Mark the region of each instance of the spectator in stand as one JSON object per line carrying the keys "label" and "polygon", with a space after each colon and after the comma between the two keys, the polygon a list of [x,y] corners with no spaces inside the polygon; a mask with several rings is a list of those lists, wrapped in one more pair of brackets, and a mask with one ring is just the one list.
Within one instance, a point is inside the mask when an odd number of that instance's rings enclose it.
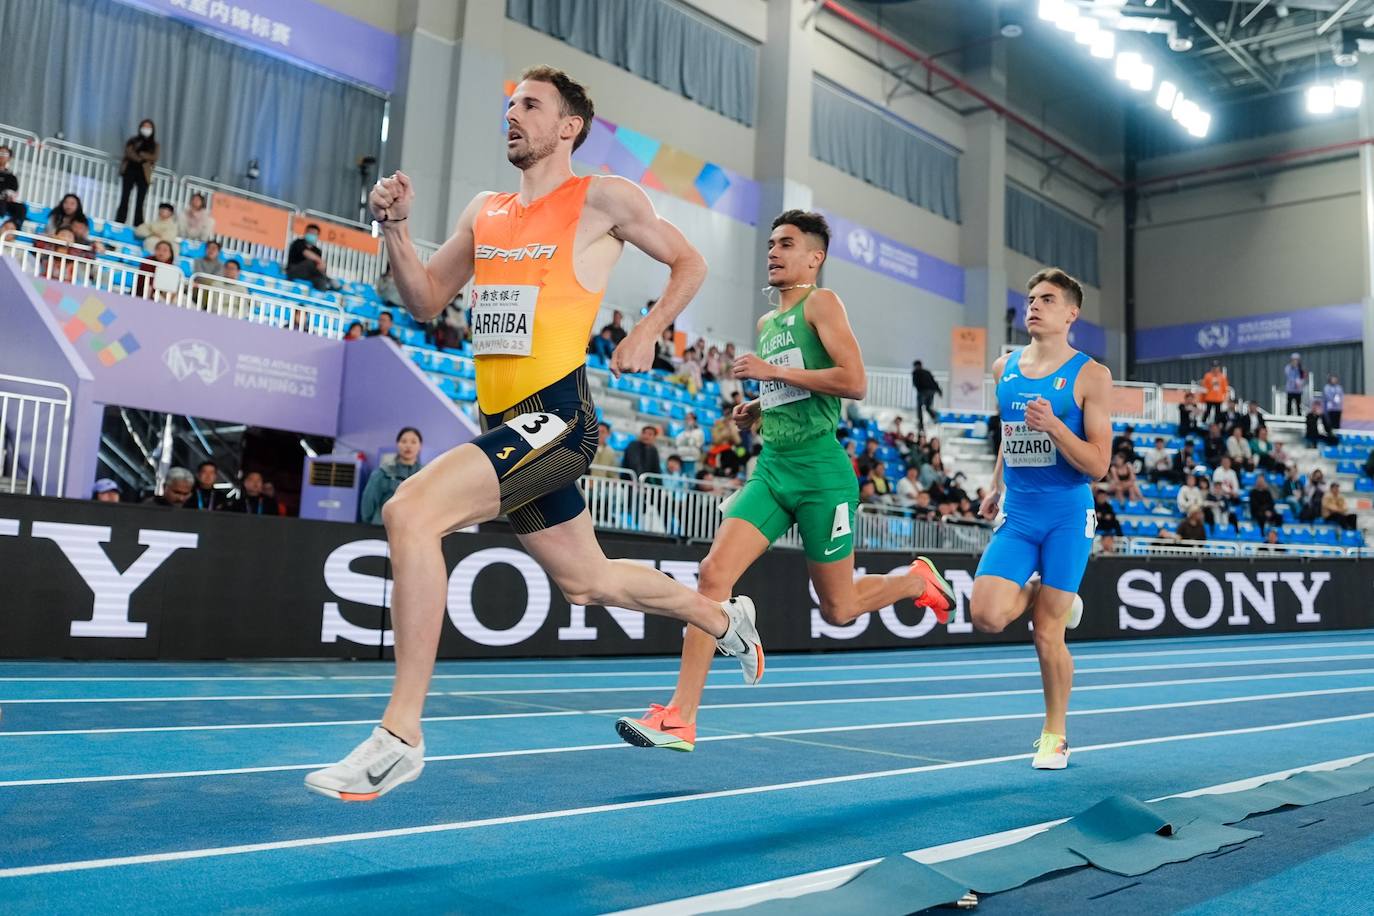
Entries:
{"label": "spectator in stand", "polygon": [[156,284],[156,265],[163,264],[175,266],[176,261],[172,245],[164,240],[159,240],[148,262],[140,264],[138,273],[135,277],[135,295],[154,299],[158,291]]}
{"label": "spectator in stand", "polygon": [[1302,491],[1302,504],[1299,511],[1299,520],[1307,522],[1312,522],[1322,517],[1322,501],[1325,495],[1327,487],[1323,472],[1319,469],[1315,469],[1308,477]]}
{"label": "spectator in stand", "polygon": [[75,282],[76,262],[72,257],[75,237],[71,229],[63,228],[57,231],[54,237],[55,242],[41,242],[38,247],[51,252],[51,255],[43,256],[40,269],[44,278],[68,283]]}
{"label": "spectator in stand", "polygon": [[193,272],[213,276],[221,276],[224,271],[224,263],[221,259],[221,248],[217,241],[211,240],[206,242],[203,254],[193,262]]}
{"label": "spectator in stand", "polygon": [[1321,505],[1322,518],[1329,523],[1336,524],[1347,530],[1355,530],[1357,526],[1357,519],[1355,515],[1349,512],[1347,502],[1340,490],[1340,483],[1332,482],[1328,490],[1322,498]]}
{"label": "spectator in stand", "polygon": [[[20,185],[17,177],[10,167],[13,154],[12,148],[7,144],[0,144],[0,196],[7,200],[17,200]],[[13,197],[4,197],[8,192],[12,192]],[[18,221],[22,222],[22,215]]]}
{"label": "spectator in stand", "polygon": [[886,466],[881,462],[876,462],[872,468],[867,481],[873,485],[875,494],[879,497],[879,501],[883,503],[889,503],[893,502],[895,495],[892,483],[886,476]]}
{"label": "spectator in stand", "polygon": [[43,234],[54,237],[59,229],[71,229],[75,233],[75,224],[80,221],[89,225],[89,220],[86,215],[80,198],[75,194],[68,193],[62,198],[57,206],[52,209]]}
{"label": "spectator in stand", "polygon": [[1304,503],[1304,484],[1295,465],[1288,465],[1284,471],[1284,475],[1277,488],[1278,492],[1278,497],[1289,505],[1294,518],[1300,518]]}
{"label": "spectator in stand", "polygon": [[696,349],[689,347],[686,351],[674,375],[670,377],[669,381],[675,381],[687,388],[692,397],[695,397],[702,387],[702,373],[701,364],[698,358]]}
{"label": "spectator in stand", "polygon": [[187,507],[204,511],[214,511],[224,508],[226,500],[215,487],[218,476],[218,468],[216,463],[210,459],[200,463],[197,468],[195,489],[187,503]]}
{"label": "spectator in stand", "polygon": [[187,207],[178,219],[179,234],[185,238],[200,241],[208,241],[213,238],[215,223],[207,208],[205,196],[197,191],[191,195]]}
{"label": "spectator in stand", "polygon": [[1185,437],[1198,431],[1199,427],[1200,415],[1195,392],[1190,391],[1185,394],[1184,401],[1179,404],[1179,412],[1178,433],[1179,437]]}
{"label": "spectator in stand", "polygon": [[937,519],[938,511],[931,501],[931,496],[928,491],[922,490],[916,495],[914,504],[911,508],[913,517],[920,521],[931,522]]}
{"label": "spectator in stand", "polygon": [[879,444],[876,439],[870,439],[865,442],[863,454],[858,458],[857,467],[861,477],[869,477],[874,466],[882,462],[877,455]]}
{"label": "spectator in stand", "polygon": [[1198,463],[1194,453],[1194,447],[1192,441],[1185,441],[1183,447],[1173,455],[1170,478],[1174,482],[1181,482],[1191,473]]}
{"label": "spectator in stand", "polygon": [[675,360],[676,355],[675,332],[671,327],[665,329],[656,343],[655,357],[652,365],[653,369],[663,371],[671,374],[676,371]]}
{"label": "spectator in stand", "polygon": [[12,219],[4,218],[0,220],[0,236],[3,236],[7,233],[20,231],[20,226]]}
{"label": "spectator in stand", "polygon": [[626,330],[623,326],[623,313],[619,310],[613,310],[612,316],[610,322],[603,326],[602,331],[610,330],[612,342],[617,347],[627,334]]}
{"label": "spectator in stand", "polygon": [[1363,472],[1366,477],[1374,478],[1374,449],[1371,449],[1368,455],[1365,463],[1363,467]]}
{"label": "spectator in stand", "polygon": [[1278,526],[1282,524],[1282,519],[1276,509],[1276,503],[1274,494],[1267,481],[1265,475],[1261,473],[1257,477],[1249,495],[1249,506],[1251,519],[1260,529],[1262,535],[1268,526]]}
{"label": "spectator in stand", "polygon": [[861,476],[858,471],[858,464],[857,449],[855,441],[851,439],[846,441],[844,446],[845,452],[849,459],[856,478]]}
{"label": "spectator in stand", "polygon": [[980,518],[977,513],[969,496],[965,496],[960,499],[956,509],[954,518],[950,521],[956,521],[961,524],[986,525],[985,521]]}
{"label": "spectator in stand", "polygon": [[1225,372],[1218,359],[1213,359],[1210,370],[1204,375],[1201,385],[1204,390],[1202,401],[1205,406],[1204,419],[1210,419],[1216,422],[1220,422],[1229,391],[1229,382]]}
{"label": "spectator in stand", "polygon": [[1275,464],[1273,454],[1273,447],[1269,439],[1269,431],[1267,426],[1262,426],[1255,437],[1250,440],[1249,444],[1255,460],[1255,464],[1260,470],[1271,471],[1275,469]]}
{"label": "spectator in stand", "polygon": [[602,359],[609,361],[616,347],[608,326],[602,328],[600,332],[590,340],[589,353]]}
{"label": "spectator in stand", "polygon": [[1124,536],[1124,532],[1119,519],[1111,502],[1106,493],[1102,491],[1098,491],[1095,496],[1096,532],[1100,535]]}
{"label": "spectator in stand", "polygon": [[259,471],[254,470],[244,473],[240,495],[226,504],[226,511],[241,514],[279,516],[279,508],[276,499],[263,494],[263,477]]}
{"label": "spectator in stand", "polygon": [[1135,469],[1128,460],[1124,451],[1118,451],[1114,457],[1107,476],[1110,490],[1117,499],[1139,502],[1143,500]]}
{"label": "spectator in stand", "polygon": [[860,480],[859,487],[860,503],[866,505],[877,505],[881,503],[881,499],[877,494],[874,484],[869,480]]}
{"label": "spectator in stand", "polygon": [[393,275],[390,263],[388,263],[374,286],[376,292],[380,300],[387,306],[393,308],[398,308],[402,306],[402,298]]}
{"label": "spectator in stand", "polygon": [[699,426],[696,412],[688,410],[686,414],[684,427],[674,439],[674,445],[683,465],[683,473],[690,477],[695,477],[697,466],[702,458],[705,442],[705,431]]}
{"label": "spectator in stand", "polygon": [[178,509],[186,507],[196,487],[196,478],[188,469],[173,466],[169,471],[165,480],[162,494],[152,496],[144,500],[144,504]]}
{"label": "spectator in stand", "polygon": [[992,455],[997,456],[1001,454],[1001,449],[1003,434],[1003,428],[1000,413],[992,413],[988,419],[988,438],[989,448]]}
{"label": "spectator in stand", "polygon": [[1247,407],[1247,412],[1239,419],[1239,425],[1247,439],[1254,439],[1258,434],[1260,430],[1267,428],[1267,424],[1257,402],[1249,401]]}
{"label": "spectator in stand", "polygon": [[1336,437],[1341,426],[1343,409],[1344,391],[1337,374],[1331,373],[1322,392],[1323,409],[1326,417],[1326,428],[1329,436]]}
{"label": "spectator in stand", "polygon": [[291,514],[285,502],[276,496],[275,485],[273,480],[265,476],[263,482],[263,487],[262,492],[265,497],[274,500],[278,508],[278,515],[281,517],[286,517]]}
{"label": "spectator in stand", "polygon": [[8,147],[0,145],[0,174],[0,220],[12,220],[21,225],[27,217],[27,209],[19,194],[17,177],[8,167]]}
{"label": "spectator in stand", "polygon": [[606,470],[591,470],[592,476],[615,478],[619,476],[609,469],[619,467],[620,463],[620,457],[608,442],[612,431],[610,425],[604,422],[598,422],[598,448],[593,459],[592,464]]}
{"label": "spectator in stand", "polygon": [[413,427],[404,427],[397,433],[395,454],[384,458],[379,467],[369,476],[361,498],[360,511],[361,521],[366,524],[383,525],[383,507],[393,496],[404,481],[420,471],[423,466],[420,460],[422,436],[419,430]]}
{"label": "spectator in stand", "polygon": [[1212,473],[1212,489],[1214,497],[1230,503],[1238,502],[1240,498],[1240,488],[1238,475],[1234,469],[1232,460],[1229,454],[1222,456],[1219,467]]}
{"label": "spectator in stand", "polygon": [[1109,556],[1118,553],[1118,547],[1115,535],[1105,535],[1099,534],[1093,545],[1093,555],[1097,556],[1101,556],[1105,555]]}
{"label": "spectator in stand", "polygon": [[1184,520],[1177,525],[1176,535],[1180,540],[1203,541],[1208,539],[1207,531],[1202,510],[1193,508],[1188,514]]}
{"label": "spectator in stand", "polygon": [[1271,528],[1265,533],[1263,543],[1267,545],[1277,545],[1282,543],[1280,536],[1280,529],[1276,526]]}
{"label": "spectator in stand", "polygon": [[347,328],[344,336],[344,340],[349,341],[361,339],[365,336],[362,322],[355,320],[350,322]]}
{"label": "spectator in stand", "polygon": [[898,505],[909,508],[915,505],[921,489],[919,482],[919,468],[913,465],[908,465],[905,475],[898,482],[896,488],[896,501]]}
{"label": "spectator in stand", "polygon": [[1186,516],[1193,508],[1203,508],[1205,500],[1195,475],[1189,473],[1185,478],[1183,484],[1180,488],[1176,497],[1176,505],[1179,513]]}
{"label": "spectator in stand", "polygon": [[93,488],[93,500],[108,503],[119,503],[122,499],[118,484],[110,478],[100,478],[95,481]]}
{"label": "spectator in stand", "polygon": [[1219,423],[1214,423],[1209,425],[1207,434],[1204,440],[1204,461],[1210,468],[1219,466],[1222,456],[1226,454],[1226,441]]}
{"label": "spectator in stand", "polygon": [[[140,124],[137,134],[127,140],[119,168],[122,180],[121,195],[115,218],[116,222],[136,226],[144,222],[145,203],[148,191],[160,153],[160,146],[156,138],[154,121],[145,118]],[[132,192],[135,198],[132,214],[128,202]]]}
{"label": "spectator in stand", "polygon": [[1249,442],[1245,437],[1243,430],[1240,426],[1236,426],[1232,430],[1226,441],[1227,456],[1231,459],[1233,466],[1240,471],[1253,470],[1254,462],[1254,454]]}
{"label": "spectator in stand", "polygon": [[664,483],[667,488],[678,490],[688,489],[688,483],[692,478],[686,475],[683,461],[680,456],[674,454],[667,457],[664,474]]}
{"label": "spectator in stand", "polygon": [[1339,444],[1339,438],[1331,433],[1331,429],[1324,414],[1323,401],[1314,399],[1305,420],[1306,427],[1304,438],[1309,446],[1316,447],[1319,442],[1331,445]]}
{"label": "spectator in stand", "polygon": [[922,489],[929,491],[937,487],[942,491],[945,484],[945,476],[942,457],[938,454],[932,456],[929,461],[921,466],[918,477]]}
{"label": "spectator in stand", "polygon": [[1127,462],[1134,462],[1137,458],[1134,448],[1134,426],[1127,424],[1122,432],[1113,438],[1111,448],[1113,455],[1123,454]]}
{"label": "spectator in stand", "polygon": [[172,203],[164,202],[158,205],[156,219],[139,225],[135,228],[135,234],[142,239],[145,252],[150,254],[154,252],[159,241],[166,241],[175,249],[179,243],[177,232],[178,228]]}
{"label": "spectator in stand", "polygon": [[720,349],[713,345],[708,348],[702,367],[702,373],[704,381],[718,382],[724,372],[724,364]]}
{"label": "spectator in stand", "polygon": [[[1294,463],[1282,442],[1273,442],[1271,445],[1271,462],[1275,470],[1281,472],[1289,466]],[[1268,439],[1267,432],[1264,438]]]}
{"label": "spectator in stand", "polygon": [[732,364],[725,363],[722,370],[723,374],[717,377],[717,383],[720,389],[722,410],[728,414],[733,408],[744,401],[740,382],[734,378]]}
{"label": "spectator in stand", "polygon": [[328,269],[321,250],[318,246],[321,227],[317,224],[311,223],[306,226],[305,234],[292,242],[289,248],[286,269],[286,276],[291,279],[310,283],[316,289],[322,291],[339,290],[342,284],[328,276]]}
{"label": "spectator in stand", "polygon": [[629,470],[638,478],[645,474],[661,474],[660,454],[656,445],[658,429],[651,425],[645,425],[642,429],[639,438],[629,444],[625,451],[621,466]]}
{"label": "spectator in stand", "polygon": [[1244,432],[1244,412],[1241,408],[1235,389],[1230,389],[1224,403],[1220,422],[1224,435],[1229,437],[1235,428],[1241,427]]}
{"label": "spectator in stand", "polygon": [[385,310],[380,313],[378,318],[377,327],[370,330],[366,333],[366,337],[385,337],[394,342],[399,343],[399,339],[394,327],[392,314]]}
{"label": "spectator in stand", "polygon": [[1172,478],[1173,472],[1172,460],[1166,448],[1165,438],[1156,436],[1153,447],[1146,454],[1144,460],[1145,471],[1150,482],[1155,483]]}
{"label": "spectator in stand", "polygon": [[943,394],[942,388],[935,379],[932,373],[924,367],[921,360],[914,360],[912,374],[912,384],[916,391],[918,402],[916,411],[917,417],[918,429],[924,430],[924,417],[928,414],[933,424],[939,424],[939,417],[933,406],[935,396]]}
{"label": "spectator in stand", "polygon": [[1284,388],[1286,395],[1286,414],[1294,416],[1301,415],[1302,397],[1305,391],[1308,375],[1308,371],[1303,367],[1300,354],[1294,351],[1284,369]]}

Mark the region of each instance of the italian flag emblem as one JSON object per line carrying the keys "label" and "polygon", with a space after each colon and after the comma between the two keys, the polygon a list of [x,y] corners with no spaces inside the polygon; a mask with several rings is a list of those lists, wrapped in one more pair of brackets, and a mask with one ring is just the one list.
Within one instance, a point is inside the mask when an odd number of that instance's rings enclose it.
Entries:
{"label": "italian flag emblem", "polygon": [[1056,377],[1053,383],[1053,387],[1056,391],[1064,389],[1066,383],[1066,379],[1062,377]]}

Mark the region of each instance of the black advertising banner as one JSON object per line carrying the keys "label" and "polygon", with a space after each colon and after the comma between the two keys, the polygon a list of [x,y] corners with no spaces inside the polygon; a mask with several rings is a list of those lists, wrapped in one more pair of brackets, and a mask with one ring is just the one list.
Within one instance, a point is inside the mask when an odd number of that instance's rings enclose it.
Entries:
{"label": "black advertising banner", "polygon": [[[366,526],[0,495],[0,657],[147,658],[388,657],[392,640],[389,624],[390,569],[383,529]],[[1349,560],[1283,560],[1110,558],[1091,561],[1081,592],[1087,610],[1073,640],[1348,629],[1374,626],[1374,563]],[[440,654],[444,658],[545,657],[589,655],[676,654],[681,647],[681,623],[616,608],[570,606],[558,588],[506,530],[449,536],[444,545],[448,573]],[[1030,636],[1024,619],[995,635],[975,632],[967,614],[977,556],[935,556],[960,599],[947,627],[906,601],[838,628],[822,620],[801,552],[774,550],[749,569],[737,591],[755,598],[764,645],[771,652],[1026,642]],[[647,538],[602,536],[605,553],[655,567],[693,589],[705,545],[683,545]],[[856,566],[874,574],[904,570],[910,557],[860,552]]]}

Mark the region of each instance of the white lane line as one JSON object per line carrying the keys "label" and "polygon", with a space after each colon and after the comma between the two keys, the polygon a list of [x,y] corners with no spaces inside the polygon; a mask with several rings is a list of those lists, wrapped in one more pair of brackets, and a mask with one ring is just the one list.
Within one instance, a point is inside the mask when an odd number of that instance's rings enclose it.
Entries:
{"label": "white lane line", "polygon": [[[698,738],[698,742],[789,737],[902,728],[934,727],[1043,718],[1043,711],[943,718],[709,735]],[[0,781],[0,788],[220,776],[317,769],[331,765],[333,761],[314,763],[151,773],[49,778]],[[1147,704],[1107,708],[1069,711],[1069,716],[1092,716],[1125,714],[1163,710],[1374,692],[1374,686],[1365,686]],[[593,744],[427,756],[426,762],[471,760],[627,748],[623,741]],[[856,752],[863,752],[864,748],[844,748]]]}
{"label": "white lane line", "polygon": [[[38,730],[0,732],[0,738],[64,735],[90,735],[201,731],[224,731],[366,725],[376,725],[376,718],[363,719],[268,723],[251,723]],[[1015,696],[1040,696],[1041,688],[869,697],[854,697],[716,704],[702,704],[701,709],[741,709],[974,699]],[[1074,692],[1119,690],[1141,688],[1183,686],[1268,680],[1374,675],[1374,668],[1319,671],[1291,671],[1254,675],[1239,675],[1117,683],[1101,685],[1075,685]],[[595,715],[617,715],[644,711],[642,706],[532,712],[498,713],[423,717],[425,723]]]}
{"label": "white lane line", "polygon": [[[0,869],[0,879],[120,867],[161,862],[182,861],[449,832],[561,819],[702,801],[747,796],[1013,762],[1030,759],[1034,754],[1026,753],[837,776],[766,785],[500,817],[278,841],[52,863]],[[1248,734],[1256,734],[1374,719],[1374,712],[1250,727],[1155,737],[1076,747],[1073,752],[1078,755],[1116,749]]]}
{"label": "white lane line", "polygon": [[[740,908],[773,899],[792,898],[839,887],[881,859],[872,859],[773,880],[615,912],[609,916],[687,916]],[[903,853],[916,861],[932,864],[959,858],[1020,842],[1068,820],[1062,818],[1045,822]],[[1169,798],[1183,798],[1243,791],[1303,772],[1329,772],[1370,759],[1374,754],[1363,754],[1293,768],[1151,799],[1154,803]]]}
{"label": "white lane line", "polygon": [[[0,683],[141,682],[275,681],[321,680],[338,681],[392,680],[393,674],[360,675],[342,674],[319,675],[191,676],[72,676],[54,677],[32,676],[0,677]],[[1097,652],[1075,651],[1076,660],[1147,658],[1261,652],[1279,652],[1295,649],[1350,648],[1374,646],[1374,641],[1360,640],[1344,642],[1298,643],[1263,646],[1248,646],[1132,652]],[[855,671],[912,668],[933,668],[978,665],[1024,664],[1024,657],[1000,657],[986,659],[942,660],[833,665],[769,666],[770,672]],[[676,674],[676,668],[646,669],[637,671],[575,671],[555,672],[435,673],[433,680],[525,679],[650,677]],[[725,664],[711,674],[737,676]],[[991,646],[987,648],[1017,648],[1013,646]]]}
{"label": "white lane line", "polygon": [[[707,686],[709,690],[764,689],[785,689],[907,683],[973,681],[1026,677],[1041,678],[1038,665],[1027,671],[805,681],[758,685],[736,683]],[[366,698],[389,696],[389,693],[344,693],[340,694],[191,696],[185,697],[84,697],[0,699],[0,705],[42,704],[204,702]],[[1081,675],[1204,668],[1247,667],[1374,659],[1374,653],[1253,660],[1209,661],[1178,664],[1137,665],[1077,668],[1076,675]],[[431,692],[431,696],[469,697],[584,694],[599,693],[626,693],[638,691],[671,691],[676,684],[658,684],[609,687],[578,688],[564,687],[552,688]]]}

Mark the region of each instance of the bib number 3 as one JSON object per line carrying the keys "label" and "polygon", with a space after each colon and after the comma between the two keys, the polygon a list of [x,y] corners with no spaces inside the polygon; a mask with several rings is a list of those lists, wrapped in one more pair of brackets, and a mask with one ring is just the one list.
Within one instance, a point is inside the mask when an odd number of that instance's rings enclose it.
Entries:
{"label": "bib number 3", "polygon": [[531,449],[539,449],[554,441],[567,430],[568,422],[553,414],[547,413],[530,413],[514,417],[505,424],[529,444]]}

